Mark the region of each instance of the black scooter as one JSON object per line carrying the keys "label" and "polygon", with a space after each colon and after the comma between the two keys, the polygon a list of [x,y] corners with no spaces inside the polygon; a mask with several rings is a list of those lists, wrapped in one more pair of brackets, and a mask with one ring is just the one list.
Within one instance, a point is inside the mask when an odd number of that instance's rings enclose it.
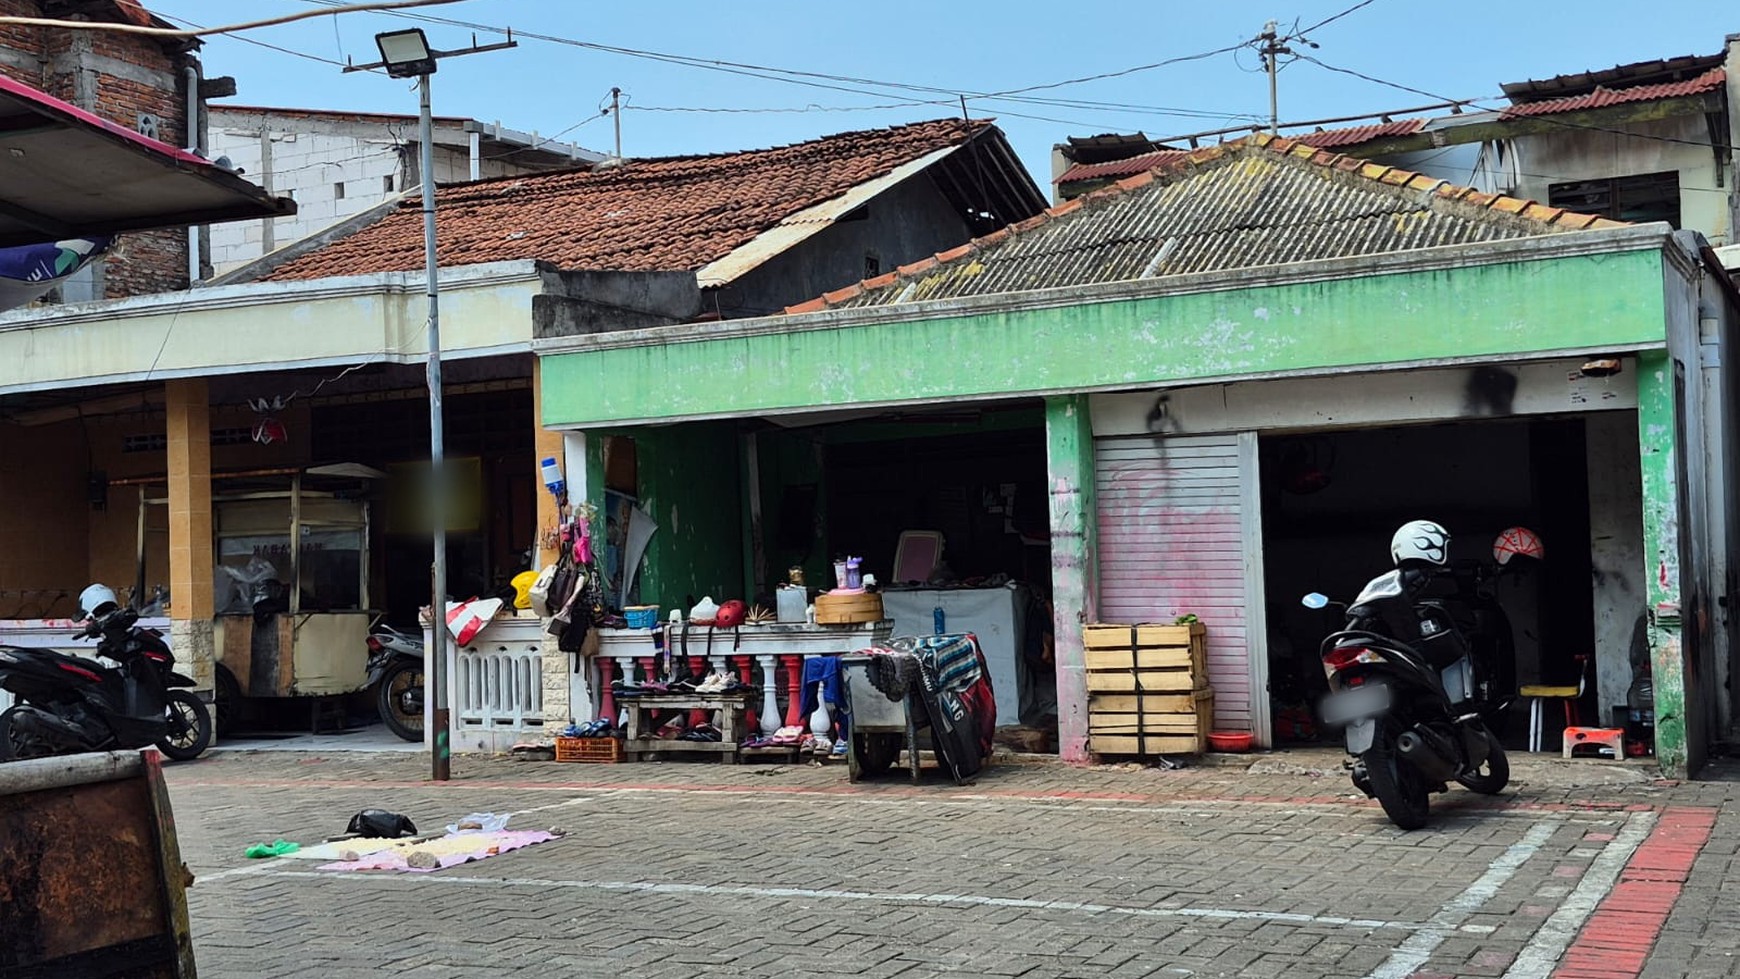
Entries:
{"label": "black scooter", "polygon": [[[1430,793],[1444,791],[1451,780],[1482,794],[1498,794],[1509,782],[1508,759],[1486,720],[1508,708],[1508,698],[1495,703],[1485,699],[1469,646],[1444,603],[1421,598],[1431,578],[1422,571],[1396,570],[1372,580],[1347,610],[1347,628],[1326,638],[1320,652],[1332,693],[1319,706],[1326,725],[1345,726],[1346,749],[1356,759],[1351,776],[1356,787],[1378,800],[1393,823],[1403,829],[1418,829],[1428,821]],[[1314,593],[1303,600],[1307,607],[1318,609],[1330,606],[1328,598]]]}
{"label": "black scooter", "polygon": [[0,688],[13,694],[18,703],[0,714],[0,761],[102,750],[139,748],[154,745],[169,759],[188,760],[198,757],[211,743],[213,731],[209,709],[190,689],[195,681],[173,670],[174,658],[158,632],[137,627],[138,614],[130,609],[116,609],[94,620],[74,638],[98,639],[98,654],[120,664],[112,667],[91,658],[49,650],[0,647]]}

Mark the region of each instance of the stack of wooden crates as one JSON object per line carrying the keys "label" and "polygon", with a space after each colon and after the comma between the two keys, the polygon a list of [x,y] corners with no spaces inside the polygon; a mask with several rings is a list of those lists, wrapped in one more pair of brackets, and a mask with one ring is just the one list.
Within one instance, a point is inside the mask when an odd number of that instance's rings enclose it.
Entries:
{"label": "stack of wooden crates", "polygon": [[1194,754],[1204,752],[1213,717],[1213,695],[1206,676],[1205,628],[1200,622],[1180,625],[1088,625],[1084,637],[1089,703],[1089,749],[1098,755]]}

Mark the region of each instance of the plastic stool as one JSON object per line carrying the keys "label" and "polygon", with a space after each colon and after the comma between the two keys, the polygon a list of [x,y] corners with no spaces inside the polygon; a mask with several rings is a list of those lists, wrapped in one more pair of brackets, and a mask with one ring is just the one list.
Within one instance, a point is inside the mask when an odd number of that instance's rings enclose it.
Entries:
{"label": "plastic stool", "polygon": [[1564,732],[1562,754],[1565,759],[1573,758],[1574,749],[1579,746],[1592,746],[1597,748],[1597,757],[1601,757],[1603,751],[1611,751],[1613,760],[1624,759],[1624,730],[1615,728],[1567,727]]}
{"label": "plastic stool", "polygon": [[1544,711],[1544,703],[1548,700],[1562,701],[1567,729],[1577,724],[1576,702],[1581,695],[1581,686],[1569,686],[1527,685],[1520,688],[1519,694],[1530,701],[1529,752],[1538,752],[1542,751]]}

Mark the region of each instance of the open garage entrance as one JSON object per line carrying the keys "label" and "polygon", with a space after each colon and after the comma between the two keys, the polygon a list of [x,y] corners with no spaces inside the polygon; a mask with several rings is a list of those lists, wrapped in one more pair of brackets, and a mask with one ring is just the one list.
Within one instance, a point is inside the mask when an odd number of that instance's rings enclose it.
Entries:
{"label": "open garage entrance", "polygon": [[[1327,689],[1318,657],[1319,641],[1343,624],[1339,612],[1305,610],[1297,599],[1314,590],[1346,602],[1370,579],[1391,569],[1389,541],[1396,528],[1414,518],[1438,521],[1453,533],[1452,568],[1440,587],[1445,598],[1458,595],[1471,642],[1491,650],[1495,688],[1512,693],[1522,684],[1585,685],[1577,712],[1582,723],[1611,723],[1616,708],[1623,712],[1632,677],[1634,626],[1643,609],[1641,519],[1635,412],[1614,411],[1557,417],[1467,420],[1458,423],[1279,434],[1259,440],[1270,703],[1277,743],[1316,740],[1315,704]],[[1545,562],[1518,562],[1499,574],[1491,544],[1503,530],[1517,525],[1536,531],[1546,545]],[[1527,704],[1519,701],[1502,733],[1514,748],[1527,744]],[[1547,743],[1556,744],[1563,711],[1547,711]]]}

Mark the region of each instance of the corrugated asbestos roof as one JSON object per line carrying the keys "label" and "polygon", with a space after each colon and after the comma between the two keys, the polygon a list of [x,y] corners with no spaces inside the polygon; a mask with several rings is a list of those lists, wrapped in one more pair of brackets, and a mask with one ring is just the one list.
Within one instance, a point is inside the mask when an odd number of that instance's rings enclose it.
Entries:
{"label": "corrugated asbestos roof", "polygon": [[1617,88],[1597,87],[1587,93],[1550,100],[1529,102],[1508,107],[1501,115],[1501,119],[1546,115],[1640,102],[1654,101],[1720,91],[1726,85],[1726,71],[1721,68],[1713,68],[1694,78],[1682,81]]}
{"label": "corrugated asbestos roof", "polygon": [[1054,207],[1038,216],[926,260],[787,309],[788,313],[1034,290],[1387,253],[1429,247],[1528,237],[1587,228],[1618,227],[1621,223],[1456,186],[1431,178],[1264,134],[1194,152],[1176,164],[1136,176]]}
{"label": "corrugated asbestos roof", "polygon": [[[518,259],[542,259],[562,268],[632,271],[696,270],[718,261],[791,216],[890,173],[909,162],[968,142],[969,127],[961,119],[943,119],[884,129],[844,133],[780,148],[688,157],[630,160],[614,166],[499,178],[438,187],[439,261],[448,266]],[[420,269],[424,263],[420,201],[413,195],[376,224],[287,260],[258,277],[267,280],[293,280]],[[970,131],[1000,140],[1000,134],[986,121],[974,121]],[[1043,204],[1036,198],[1031,214]]]}

